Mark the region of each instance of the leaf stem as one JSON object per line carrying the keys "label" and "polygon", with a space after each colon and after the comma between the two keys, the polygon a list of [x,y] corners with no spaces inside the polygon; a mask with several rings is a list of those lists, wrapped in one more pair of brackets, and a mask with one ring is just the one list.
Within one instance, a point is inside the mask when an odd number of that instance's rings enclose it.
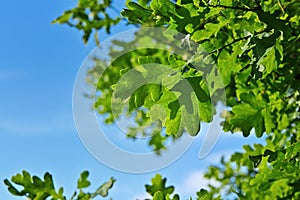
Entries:
{"label": "leaf stem", "polygon": [[282,5],[279,0],[277,1],[279,6],[281,8],[283,15],[285,13],[284,8],[283,9]]}

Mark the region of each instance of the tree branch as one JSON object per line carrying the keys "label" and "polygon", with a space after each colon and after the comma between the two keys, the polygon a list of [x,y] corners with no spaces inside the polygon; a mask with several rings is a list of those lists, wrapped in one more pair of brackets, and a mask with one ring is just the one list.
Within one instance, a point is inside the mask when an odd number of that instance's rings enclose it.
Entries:
{"label": "tree branch", "polygon": [[233,9],[235,10],[250,11],[255,11],[255,9],[241,7],[235,6],[237,7],[232,6],[220,5],[215,5],[207,4],[208,7],[219,8]]}
{"label": "tree branch", "polygon": [[212,54],[216,52],[218,52],[229,46],[230,46],[235,43],[239,41],[247,39],[251,37],[251,35],[249,35],[238,39],[236,39],[228,44],[227,44],[223,46],[208,53],[208,54]]}

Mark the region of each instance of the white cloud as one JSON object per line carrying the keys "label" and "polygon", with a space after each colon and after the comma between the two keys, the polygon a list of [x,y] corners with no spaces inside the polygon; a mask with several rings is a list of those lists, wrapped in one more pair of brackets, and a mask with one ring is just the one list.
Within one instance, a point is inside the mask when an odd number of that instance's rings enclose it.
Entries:
{"label": "white cloud", "polygon": [[218,183],[214,180],[209,180],[204,177],[204,171],[200,170],[197,170],[190,172],[184,179],[176,188],[176,193],[180,194],[181,197],[187,197],[185,198],[194,197],[196,194],[196,192],[203,188],[203,189],[207,189],[209,184],[213,185],[217,185]]}
{"label": "white cloud", "polygon": [[148,193],[144,192],[144,193],[137,194],[133,196],[134,197],[130,199],[134,200],[140,200],[151,199],[152,198]]}
{"label": "white cloud", "polygon": [[227,160],[228,160],[235,150],[233,149],[229,149],[227,150],[221,151],[214,153],[206,155],[208,156],[203,160],[207,161],[212,164],[219,164],[221,160],[222,156],[224,156],[224,159]]}

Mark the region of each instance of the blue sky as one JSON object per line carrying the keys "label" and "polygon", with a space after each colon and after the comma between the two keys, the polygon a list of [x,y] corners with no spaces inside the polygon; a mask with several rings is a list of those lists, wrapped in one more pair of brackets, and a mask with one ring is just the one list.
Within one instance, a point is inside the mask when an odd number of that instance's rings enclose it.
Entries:
{"label": "blue sky", "polygon": [[[71,8],[76,5],[76,1],[38,1],[31,0],[27,1],[3,1],[0,16],[2,20],[0,35],[1,46],[0,51],[0,88],[1,92],[0,107],[0,180],[8,178],[24,169],[34,174],[41,175],[48,171],[54,175],[56,187],[64,186],[69,197],[76,186],[76,181],[81,171],[89,170],[92,183],[92,189],[94,189],[112,176],[118,180],[109,195],[115,199],[134,199],[144,196],[144,184],[149,183],[151,179],[157,172],[168,178],[167,184],[174,184],[185,199],[199,187],[206,184],[201,175],[206,171],[209,164],[216,163],[222,155],[228,155],[232,152],[241,148],[242,144],[257,140],[253,137],[245,139],[239,136],[230,137],[228,133],[221,136],[213,151],[205,159],[199,160],[198,153],[203,134],[199,136],[186,153],[177,161],[167,168],[154,172],[142,174],[131,174],[116,171],[105,166],[91,156],[81,142],[76,131],[72,115],[72,90],[77,71],[84,59],[95,46],[92,40],[86,47],[81,40],[81,33],[66,26],[51,25],[51,21],[65,10]],[[16,199],[8,194],[4,185],[0,182],[0,199]],[[131,28],[122,25],[113,29],[112,34]],[[102,42],[108,36],[103,34],[99,37]],[[121,8],[122,3],[116,3],[116,7]]]}

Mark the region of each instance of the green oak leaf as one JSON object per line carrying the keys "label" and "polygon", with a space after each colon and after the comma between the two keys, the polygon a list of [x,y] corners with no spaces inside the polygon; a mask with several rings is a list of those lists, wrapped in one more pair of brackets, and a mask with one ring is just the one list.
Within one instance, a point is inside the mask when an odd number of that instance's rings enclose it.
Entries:
{"label": "green oak leaf", "polygon": [[90,186],[91,182],[90,184],[90,181],[88,181],[89,172],[87,171],[85,171],[81,173],[80,176],[80,177],[77,182],[77,187],[78,189],[82,189],[87,187]]}
{"label": "green oak leaf", "polygon": [[101,197],[105,197],[109,195],[108,194],[109,189],[111,189],[113,185],[116,180],[113,177],[111,178],[106,182],[99,187],[95,192],[91,194],[91,198],[93,198],[98,195],[103,196]]}
{"label": "green oak leaf", "polygon": [[235,114],[234,115],[229,121],[234,127],[239,128],[242,130],[244,136],[249,136],[250,132],[253,127],[255,128],[255,132],[258,137],[262,136],[263,132],[265,131],[264,120],[261,111],[254,108],[248,104],[244,103],[233,107],[231,111]]}
{"label": "green oak leaf", "polygon": [[151,179],[152,185],[145,185],[146,189],[147,192],[152,196],[154,196],[156,192],[160,191],[163,195],[163,197],[167,195],[168,194],[172,194],[174,192],[174,188],[175,187],[171,186],[166,187],[165,185],[167,180],[166,178],[162,178],[162,176],[158,174],[156,174],[154,178]]}

